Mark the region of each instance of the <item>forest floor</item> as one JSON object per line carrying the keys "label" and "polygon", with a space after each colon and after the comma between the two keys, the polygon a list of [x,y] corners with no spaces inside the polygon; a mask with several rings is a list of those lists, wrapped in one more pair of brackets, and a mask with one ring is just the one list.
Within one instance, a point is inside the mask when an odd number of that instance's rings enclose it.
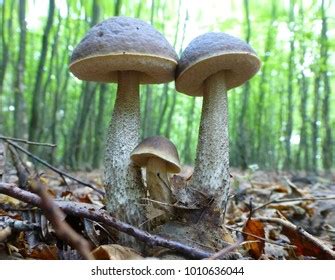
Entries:
{"label": "forest floor", "polygon": [[[228,248],[225,253],[237,253],[237,258],[252,259],[332,259],[335,255],[335,175],[324,176],[308,175],[302,173],[292,172],[243,171],[232,168],[230,196],[224,222],[228,234],[222,237],[228,244]],[[81,257],[78,253],[56,236],[54,228],[39,208],[34,207],[11,196],[4,195],[0,186],[0,259],[77,259]],[[31,191],[33,185],[30,180],[38,174],[38,179],[47,189],[49,196],[56,201],[71,201],[93,205],[102,210],[105,203],[103,196],[96,191],[73,180],[47,169],[38,168],[30,163],[26,164],[21,161],[8,164],[3,168],[2,183],[7,186],[21,186],[26,183],[26,191]],[[65,221],[73,227],[78,234],[89,241],[90,250],[96,249],[92,252],[96,259],[140,259],[144,257],[151,257],[160,258],[159,254],[148,255],[144,256],[134,250],[117,245],[105,245],[116,243],[113,231],[103,223],[86,219],[79,215],[67,215]],[[89,172],[72,172],[71,175],[99,190],[103,190],[102,175],[99,170]],[[192,173],[192,167],[185,167],[181,174],[175,176],[171,181],[175,183],[181,180],[188,181]]]}

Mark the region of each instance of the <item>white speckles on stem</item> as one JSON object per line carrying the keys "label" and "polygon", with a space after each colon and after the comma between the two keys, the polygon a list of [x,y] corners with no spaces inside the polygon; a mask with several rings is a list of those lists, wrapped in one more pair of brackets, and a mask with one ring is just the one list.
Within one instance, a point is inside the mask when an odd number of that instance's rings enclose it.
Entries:
{"label": "white speckles on stem", "polygon": [[203,103],[197,151],[194,174],[193,175],[191,185],[196,188],[212,196],[215,200],[217,206],[224,209],[227,198],[229,187],[229,149],[228,126],[228,119],[227,92],[225,83],[224,70],[211,76],[205,81]]}
{"label": "white speckles on stem", "polygon": [[104,177],[107,196],[107,209],[116,217],[135,226],[144,222],[145,218],[144,208],[140,204],[140,199],[145,197],[145,190],[141,178],[140,170],[133,167],[130,160],[130,154],[140,140],[140,113],[139,90],[139,82],[138,73],[133,71],[124,71],[118,73],[118,90],[113,113],[107,136],[105,159],[105,170]]}

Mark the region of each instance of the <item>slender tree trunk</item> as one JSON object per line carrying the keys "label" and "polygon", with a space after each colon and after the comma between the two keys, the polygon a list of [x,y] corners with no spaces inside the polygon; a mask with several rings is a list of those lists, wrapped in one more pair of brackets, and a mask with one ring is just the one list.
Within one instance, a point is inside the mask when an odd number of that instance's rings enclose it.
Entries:
{"label": "slender tree trunk", "polygon": [[294,61],[294,55],[295,51],[294,40],[294,25],[295,27],[294,18],[294,8],[295,2],[294,0],[290,0],[289,23],[289,28],[291,36],[290,41],[290,46],[288,75],[287,98],[287,122],[286,127],[285,144],[286,156],[284,165],[286,169],[290,169],[292,165],[291,146],[291,139],[293,127],[293,111],[294,107],[293,102],[293,83]]}
{"label": "slender tree trunk", "polygon": [[24,87],[25,83],[24,82],[25,64],[26,42],[26,23],[25,19],[26,15],[26,0],[19,0],[19,23],[20,31],[19,48],[19,52],[17,64],[17,70],[15,82],[14,87],[15,98],[14,125],[14,137],[19,138],[26,138],[26,128],[27,123],[26,118],[26,109],[24,97]]}
{"label": "slender tree trunk", "polygon": [[[2,12],[2,18],[1,22],[2,28],[1,38],[2,44],[2,58],[0,70],[0,96],[1,96],[3,92],[3,88],[6,72],[9,60],[10,55],[9,54],[10,46],[9,48],[10,42],[10,37],[13,31],[13,20],[12,22],[15,1],[12,1],[10,5],[10,15],[6,20],[6,2],[3,3]],[[7,30],[7,35],[6,32],[6,28]]]}
{"label": "slender tree trunk", "polygon": [[320,72],[319,70],[315,73],[314,88],[313,116],[312,127],[312,169],[316,174],[318,171],[318,165],[319,149],[318,145],[319,131],[320,119],[319,121],[320,115],[320,111],[319,107],[320,101]]}
{"label": "slender tree trunk", "polygon": [[102,157],[103,151],[103,141],[101,140],[105,139],[105,136],[103,122],[105,110],[106,96],[106,91],[107,87],[105,83],[100,86],[99,99],[98,112],[96,120],[94,138],[94,147],[93,152],[94,150],[93,160],[92,164],[93,168],[99,168],[102,161],[103,155]]}
{"label": "slender tree trunk", "polygon": [[[152,86],[150,85],[146,85],[145,104],[143,118],[143,131],[142,135],[144,139],[145,138],[151,135],[151,132],[153,128],[152,117],[152,108],[153,104],[152,95]],[[155,4],[155,0],[151,0],[151,11],[150,22],[153,27],[154,24],[154,19],[156,7]]]}
{"label": "slender tree trunk", "polygon": [[[156,128],[156,134],[158,135],[161,133],[163,125],[164,118],[166,114],[169,102],[169,95],[170,89],[168,84],[164,84],[163,90],[162,93],[162,97],[160,100],[159,120],[158,120]],[[181,14],[180,16],[181,8],[181,0],[179,0],[178,5],[178,13],[176,27],[174,37],[173,47],[176,48],[178,38],[180,22]]]}
{"label": "slender tree trunk", "polygon": [[[247,121],[248,122],[247,116],[247,112],[249,100],[250,88],[250,84],[248,80],[243,87],[242,98],[242,106],[239,118],[238,148],[240,155],[240,164],[242,169],[246,169],[248,166],[250,145]],[[246,21],[246,42],[249,43],[251,34],[251,26],[249,12],[249,0],[244,0],[244,5]]]}
{"label": "slender tree trunk", "polygon": [[[299,84],[299,91],[301,99],[300,103],[300,107],[301,121],[302,122],[300,130],[300,139],[299,148],[297,153],[296,164],[296,169],[301,169],[310,170],[309,145],[308,141],[307,128],[308,119],[307,114],[308,90],[308,83],[304,73],[304,69],[302,69],[300,73]],[[300,64],[303,65],[305,60],[306,50],[306,45],[301,35],[299,42],[301,51]],[[303,5],[304,4],[300,3],[300,8],[299,12],[300,18],[300,25],[302,34],[303,34],[304,30],[304,16]]]}
{"label": "slender tree trunk", "polygon": [[190,105],[189,111],[187,115],[187,120],[186,135],[183,152],[184,156],[184,161],[187,163],[191,163],[193,160],[191,150],[191,144],[193,128],[194,113],[195,107],[195,97],[192,98],[191,107]]}
{"label": "slender tree trunk", "polygon": [[47,139],[49,135],[49,129],[51,121],[51,116],[47,113],[50,111],[49,108],[47,100],[47,94],[51,81],[51,77],[53,73],[55,70],[54,64],[58,49],[59,38],[60,30],[62,22],[62,18],[59,13],[58,18],[58,23],[56,31],[53,38],[53,42],[51,48],[51,53],[49,59],[48,70],[47,77],[46,77],[41,96],[41,100],[42,99],[40,103],[42,104],[41,110],[41,114],[44,118],[41,118],[40,125],[37,132],[39,136],[39,138],[43,140],[45,138],[44,135],[47,134],[46,137]]}
{"label": "slender tree trunk", "polygon": [[328,73],[328,56],[329,58],[328,49],[328,36],[327,34],[328,28],[326,12],[324,0],[322,0],[321,9],[322,20],[321,41],[322,57],[321,59],[322,63],[321,68],[322,66],[322,76],[324,84],[324,96],[322,102],[322,117],[323,123],[324,135],[322,143],[322,156],[323,168],[328,172],[332,166],[332,162],[333,158],[332,153],[333,152],[332,147],[332,131],[330,123],[330,99],[331,91]]}
{"label": "slender tree trunk", "polygon": [[[71,168],[79,169],[81,162],[81,152],[83,140],[83,136],[85,132],[87,121],[91,112],[91,107],[95,106],[94,101],[95,101],[94,96],[96,88],[95,84],[91,82],[84,82],[83,91],[80,97],[80,101],[78,104],[77,115],[74,123],[71,130],[71,136],[68,149],[67,154],[69,161],[67,162]],[[98,0],[94,0],[92,6],[92,16],[90,26],[94,26],[99,20],[100,12],[100,8],[97,1]],[[116,0],[116,4],[120,3]],[[115,8],[120,9],[120,6]]]}
{"label": "slender tree trunk", "polygon": [[[46,61],[47,54],[48,48],[48,40],[49,36],[53,23],[54,14],[55,8],[55,0],[49,0],[49,8],[47,21],[42,39],[41,55],[40,56],[38,67],[36,72],[36,76],[34,88],[32,94],[33,98],[32,99],[31,115],[29,127],[29,139],[33,141],[37,141],[38,137],[37,133],[40,126],[41,118],[42,118],[41,113],[41,108],[40,104],[42,95],[42,82],[43,78],[44,68]],[[35,151],[34,146],[30,146],[31,151],[33,152]]]}
{"label": "slender tree trunk", "polygon": [[[171,128],[172,122],[172,117],[173,117],[176,104],[177,100],[177,93],[175,92],[173,92],[172,99],[172,103],[169,110],[166,122],[166,126],[164,135],[168,138],[170,137]],[[186,30],[189,18],[188,11],[186,11],[186,13],[183,27],[182,31],[182,35],[181,39],[180,46],[179,54],[181,54],[183,49],[183,45],[184,43]],[[180,10],[180,5],[179,8]]]}
{"label": "slender tree trunk", "polygon": [[274,44],[277,31],[277,28],[273,25],[277,17],[277,13],[276,10],[277,4],[276,0],[272,0],[271,18],[267,33],[266,41],[265,46],[264,52],[264,56],[262,59],[262,68],[260,80],[259,85],[259,96],[256,105],[255,125],[256,133],[255,138],[256,145],[256,149],[255,147],[256,154],[255,156],[258,163],[262,164],[266,162],[267,154],[267,149],[265,149],[266,143],[264,143],[264,137],[262,137],[262,133],[265,132],[267,133],[269,128],[268,121],[264,117],[266,114],[265,110],[264,105],[266,98],[266,93],[269,89],[268,83],[268,70],[267,63],[270,57],[271,52]]}

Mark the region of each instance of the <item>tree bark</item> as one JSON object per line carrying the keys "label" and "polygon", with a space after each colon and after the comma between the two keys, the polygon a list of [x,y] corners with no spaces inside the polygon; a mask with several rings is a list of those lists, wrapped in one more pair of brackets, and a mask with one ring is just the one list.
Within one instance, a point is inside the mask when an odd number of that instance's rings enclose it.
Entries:
{"label": "tree bark", "polygon": [[14,119],[14,137],[19,138],[25,139],[27,131],[26,132],[27,127],[26,112],[26,107],[24,97],[24,93],[25,85],[24,81],[25,65],[26,43],[26,33],[27,31],[25,18],[26,16],[26,0],[19,0],[19,23],[20,31],[19,48],[19,52],[17,64],[17,69],[16,78],[14,86],[15,99],[14,104],[15,104]]}

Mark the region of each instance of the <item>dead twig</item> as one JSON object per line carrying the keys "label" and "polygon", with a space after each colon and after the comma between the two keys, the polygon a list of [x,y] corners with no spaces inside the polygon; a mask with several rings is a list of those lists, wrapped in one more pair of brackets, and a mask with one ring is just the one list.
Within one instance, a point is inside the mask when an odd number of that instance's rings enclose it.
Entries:
{"label": "dead twig", "polygon": [[16,138],[4,136],[2,135],[0,135],[0,139],[5,140],[9,140],[17,142],[24,143],[30,145],[45,146],[55,148],[53,147],[57,147],[57,145],[55,144],[46,143],[34,142],[28,140]]}
{"label": "dead twig", "polygon": [[299,198],[281,199],[275,199],[268,202],[254,209],[253,208],[253,213],[254,212],[267,206],[273,204],[278,204],[287,202],[304,201],[309,201],[326,200],[335,200],[335,196],[316,196],[318,197],[303,198]]}
{"label": "dead twig", "polygon": [[290,221],[278,218],[277,218],[258,217],[257,219],[263,222],[273,223],[276,224],[280,225],[289,230],[294,232],[299,235],[300,235],[307,240],[316,247],[320,249],[324,254],[326,256],[330,259],[335,259],[335,253],[332,249],[327,246],[319,239],[310,234],[302,228],[293,224]]}
{"label": "dead twig", "polygon": [[[80,203],[65,201],[54,201],[54,203],[62,209],[67,214],[86,218],[112,227],[121,232],[123,232],[134,237],[150,246],[162,246],[176,251],[193,258],[198,259],[202,259],[210,257],[212,253],[196,248],[194,248],[176,241],[166,239],[156,235],[151,234],[133,226],[120,221],[111,216],[107,211],[100,209],[96,206],[89,204]],[[34,194],[19,188],[13,184],[0,183],[0,192],[33,205],[41,208],[42,204],[42,201],[40,197]]]}
{"label": "dead twig", "polygon": [[13,142],[9,140],[4,139],[4,141],[27,155],[37,161],[43,165],[47,167],[61,176],[64,176],[80,184],[88,187],[94,190],[100,194],[104,196],[105,194],[105,192],[96,188],[95,186],[89,183],[84,182],[57,168],[53,166],[47,162],[36,156],[20,146]]}
{"label": "dead twig", "polygon": [[90,251],[90,247],[88,241],[85,239],[75,231],[72,228],[64,219],[65,215],[59,207],[60,206],[56,205],[47,192],[46,186],[42,184],[38,178],[31,181],[30,185],[34,192],[38,194],[40,198],[40,203],[39,207],[42,209],[44,214],[54,227],[56,235],[67,243],[72,247],[78,251],[84,259],[93,260],[94,258]]}
{"label": "dead twig", "polygon": [[8,148],[11,154],[11,159],[12,157],[13,164],[17,172],[17,174],[19,181],[19,185],[25,189],[26,189],[27,183],[29,179],[30,175],[30,170],[22,160],[18,154],[17,150],[14,147],[10,146]]}
{"label": "dead twig", "polygon": [[229,253],[233,251],[239,247],[242,244],[243,240],[242,238],[239,238],[236,243],[230,245],[226,247],[218,252],[214,254],[207,259],[212,260],[220,259]]}

